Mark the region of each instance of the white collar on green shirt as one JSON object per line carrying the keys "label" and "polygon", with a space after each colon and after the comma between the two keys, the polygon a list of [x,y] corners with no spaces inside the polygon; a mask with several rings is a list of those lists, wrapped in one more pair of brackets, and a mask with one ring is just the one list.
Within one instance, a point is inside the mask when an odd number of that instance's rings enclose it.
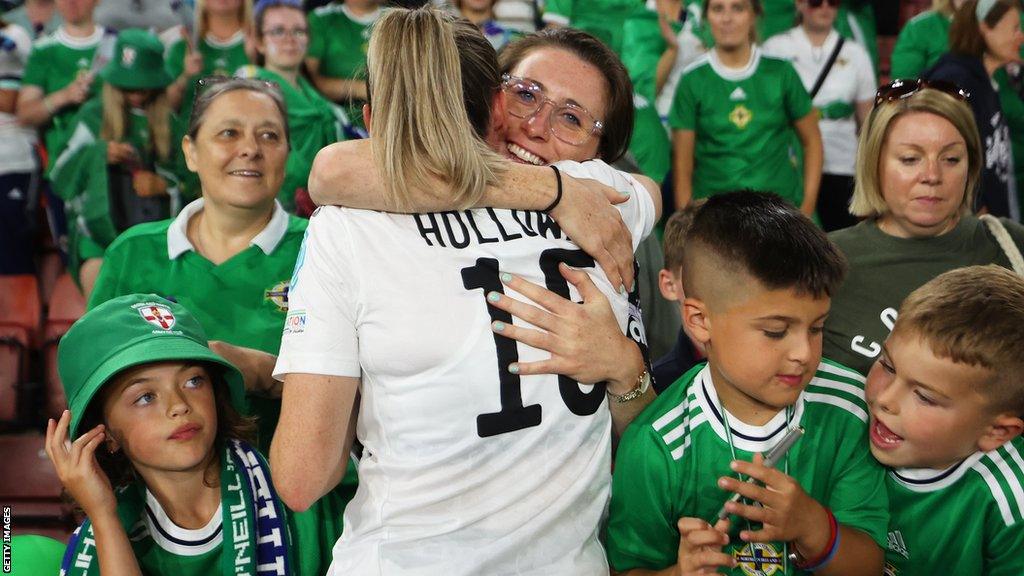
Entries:
{"label": "white collar on green shirt", "polygon": [[718,57],[717,52],[713,49],[709,50],[709,62],[714,72],[727,81],[739,81],[744,80],[752,76],[757,70],[761,57],[761,50],[757,45],[753,45],[751,51],[751,56],[746,65],[742,68],[730,68],[725,66]]}
{"label": "white collar on green shirt", "polygon": [[69,48],[82,50],[92,48],[98,44],[105,34],[105,29],[101,26],[97,24],[92,35],[85,37],[73,37],[68,34],[63,24],[53,33],[54,38],[61,44]]}
{"label": "white collar on green shirt", "polygon": [[[168,257],[173,260],[186,252],[195,250],[186,233],[189,220],[203,208],[204,200],[200,198],[185,206],[169,227],[167,235]],[[256,245],[267,255],[272,254],[287,232],[289,219],[288,215],[280,204],[275,199],[275,208],[271,219],[263,230],[250,241],[250,245]]]}
{"label": "white collar on green shirt", "polygon": [[342,12],[352,21],[365,26],[368,26],[376,22],[383,10],[379,8],[371,12],[361,16],[354,14],[348,6],[342,3],[341,8]]}

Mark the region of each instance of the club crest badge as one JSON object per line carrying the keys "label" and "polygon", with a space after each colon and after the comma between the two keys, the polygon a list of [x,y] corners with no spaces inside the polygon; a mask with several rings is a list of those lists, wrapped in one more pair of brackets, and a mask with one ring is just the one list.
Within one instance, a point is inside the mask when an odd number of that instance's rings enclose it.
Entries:
{"label": "club crest badge", "polygon": [[121,56],[121,63],[124,67],[128,68],[132,67],[136,59],[137,53],[135,48],[130,46],[126,46],[122,49]]}
{"label": "club crest badge", "polygon": [[142,318],[147,322],[155,326],[164,330],[169,330],[174,327],[176,321],[174,316],[170,309],[162,305],[156,304],[148,304],[137,308],[137,309]]}
{"label": "club crest badge", "polygon": [[288,303],[289,281],[285,280],[277,283],[265,290],[264,295],[265,300],[268,300],[276,306],[280,312],[287,312],[288,308]]}
{"label": "club crest badge", "polygon": [[729,121],[735,125],[735,126],[743,131],[753,118],[753,114],[747,107],[742,104],[737,104],[729,115]]}
{"label": "club crest badge", "polygon": [[741,548],[734,550],[733,554],[737,564],[744,575],[751,576],[782,576],[785,572],[785,560],[781,552],[773,544],[763,543],[748,543]]}

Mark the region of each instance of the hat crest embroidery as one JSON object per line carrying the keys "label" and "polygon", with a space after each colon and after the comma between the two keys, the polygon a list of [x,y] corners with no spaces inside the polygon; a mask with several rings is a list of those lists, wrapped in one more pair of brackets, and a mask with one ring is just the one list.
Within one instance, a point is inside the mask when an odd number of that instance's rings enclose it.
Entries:
{"label": "hat crest embroidery", "polygon": [[139,307],[138,311],[145,321],[164,330],[170,330],[175,324],[175,318],[172,312],[165,306],[154,304]]}
{"label": "hat crest embroidery", "polygon": [[132,67],[136,58],[136,51],[134,47],[129,46],[125,46],[122,50],[121,62],[124,67],[128,68]]}

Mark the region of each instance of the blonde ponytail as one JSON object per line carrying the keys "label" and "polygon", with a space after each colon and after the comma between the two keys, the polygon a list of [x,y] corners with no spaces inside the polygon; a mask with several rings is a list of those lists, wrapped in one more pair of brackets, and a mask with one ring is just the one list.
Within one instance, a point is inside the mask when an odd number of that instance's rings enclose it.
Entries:
{"label": "blonde ponytail", "polygon": [[367,62],[371,105],[371,144],[375,162],[384,182],[386,204],[392,209],[407,209],[411,204],[411,190],[434,190],[440,181],[447,186],[452,199],[461,209],[475,205],[488,186],[497,184],[504,167],[504,160],[487,146],[475,133],[465,109],[461,66],[451,18],[432,8],[409,10],[396,8],[388,11],[375,23],[369,45]]}

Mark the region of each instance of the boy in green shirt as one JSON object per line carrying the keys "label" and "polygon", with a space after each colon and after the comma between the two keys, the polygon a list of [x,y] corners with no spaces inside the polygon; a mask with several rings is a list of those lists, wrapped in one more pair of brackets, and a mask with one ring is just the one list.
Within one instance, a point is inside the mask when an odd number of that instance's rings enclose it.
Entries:
{"label": "boy in green shirt", "polygon": [[[889,508],[882,469],[871,456],[865,442],[867,411],[858,374],[821,358],[821,332],[832,294],[846,272],[843,257],[812,222],[776,196],[743,191],[711,197],[696,213],[682,244],[683,321],[695,339],[707,349],[708,363],[692,369],[657,398],[628,428],[619,446],[613,482],[607,545],[612,569],[625,574],[687,574],[724,568],[737,575],[778,575],[820,570],[822,574],[880,574]],[[805,432],[773,469],[765,465],[761,456],[799,427]],[[748,499],[725,504],[734,493]]]}
{"label": "boy in green shirt", "polygon": [[866,392],[870,413],[870,450],[888,468],[887,481],[891,506],[885,574],[893,576],[909,576],[939,574],[1004,576],[1024,574],[1024,440],[1020,437],[1024,426],[1024,330],[1024,279],[997,265],[965,267],[944,273],[910,294],[901,306],[895,326],[867,379]]}

